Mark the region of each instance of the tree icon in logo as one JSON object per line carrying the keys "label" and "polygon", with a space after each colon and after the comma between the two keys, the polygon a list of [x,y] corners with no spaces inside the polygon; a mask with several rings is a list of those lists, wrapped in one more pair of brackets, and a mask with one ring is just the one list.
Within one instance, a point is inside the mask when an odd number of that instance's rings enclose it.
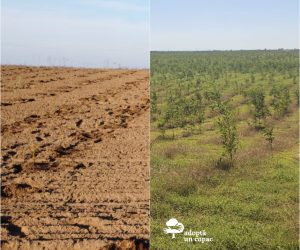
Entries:
{"label": "tree icon in logo", "polygon": [[166,222],[166,224],[167,228],[164,228],[164,232],[167,234],[172,234],[172,239],[176,238],[175,237],[175,234],[180,233],[182,233],[184,230],[184,226],[183,224],[178,222],[177,219],[173,218]]}

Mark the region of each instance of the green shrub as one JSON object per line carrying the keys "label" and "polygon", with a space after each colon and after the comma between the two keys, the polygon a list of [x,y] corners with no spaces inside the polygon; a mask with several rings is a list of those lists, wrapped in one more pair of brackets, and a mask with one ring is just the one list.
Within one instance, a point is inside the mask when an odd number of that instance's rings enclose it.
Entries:
{"label": "green shrub", "polygon": [[272,100],[271,104],[279,116],[283,116],[288,113],[288,108],[291,102],[289,91],[287,87],[282,85],[276,85],[275,87],[274,85],[270,93],[272,96],[273,97]]}

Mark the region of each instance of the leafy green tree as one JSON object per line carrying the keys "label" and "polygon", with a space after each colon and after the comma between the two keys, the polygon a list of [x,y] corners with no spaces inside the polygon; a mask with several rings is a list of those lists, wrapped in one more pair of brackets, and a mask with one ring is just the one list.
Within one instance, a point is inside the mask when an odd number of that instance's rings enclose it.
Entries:
{"label": "leafy green tree", "polygon": [[201,133],[201,125],[204,123],[205,119],[205,108],[204,99],[200,92],[197,92],[195,95],[194,115],[195,119],[195,123],[199,124],[200,130]]}
{"label": "leafy green tree", "polygon": [[268,128],[265,128],[264,131],[265,140],[269,143],[270,149],[272,152],[273,148],[273,142],[275,138],[273,131],[274,128],[272,127]]}
{"label": "leafy green tree", "polygon": [[222,109],[223,105],[222,106],[221,96],[220,92],[216,89],[212,89],[214,90],[206,91],[204,94],[205,98],[211,103],[210,108],[214,110],[216,110],[216,109],[220,111]]}
{"label": "leafy green tree", "polygon": [[166,111],[164,117],[165,126],[168,128],[169,128],[173,129],[173,140],[175,137],[174,130],[179,124],[181,122],[179,108],[180,108],[177,104],[176,106],[175,100],[171,95],[168,99],[168,102]]}
{"label": "leafy green tree", "polygon": [[253,106],[254,106],[254,110],[252,113],[254,117],[254,120],[255,128],[260,129],[264,128],[264,121],[269,114],[270,116],[270,113],[267,106],[265,102],[265,95],[263,90],[259,88],[258,89],[252,90],[250,93],[250,101]]}
{"label": "leafy green tree", "polygon": [[165,138],[166,127],[166,123],[164,119],[160,119],[157,125],[157,127],[161,133],[162,137]]}
{"label": "leafy green tree", "polygon": [[231,166],[233,163],[234,156],[238,148],[239,141],[238,134],[236,126],[236,121],[235,116],[232,110],[227,105],[223,105],[221,109],[221,114],[219,118],[218,119],[218,125],[221,137],[224,150],[224,154],[228,156],[230,160]]}
{"label": "leafy green tree", "polygon": [[289,91],[287,87],[282,85],[276,85],[275,87],[274,85],[270,93],[271,94],[273,98],[271,104],[279,116],[283,116],[288,112],[288,108],[291,102]]}
{"label": "leafy green tree", "polygon": [[151,115],[153,112],[153,114],[157,113],[158,110],[157,105],[157,96],[156,92],[153,92],[151,96]]}

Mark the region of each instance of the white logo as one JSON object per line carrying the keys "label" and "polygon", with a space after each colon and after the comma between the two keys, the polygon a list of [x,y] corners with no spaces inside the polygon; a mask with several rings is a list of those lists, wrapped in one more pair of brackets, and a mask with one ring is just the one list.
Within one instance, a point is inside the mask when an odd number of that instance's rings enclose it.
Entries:
{"label": "white logo", "polygon": [[177,219],[173,218],[166,222],[166,224],[167,228],[164,228],[164,232],[167,234],[172,234],[172,239],[176,238],[175,237],[175,234],[180,233],[182,233],[184,230],[184,226],[183,224],[178,222]]}
{"label": "white logo", "polygon": [[166,222],[167,227],[163,229],[164,233],[167,234],[172,234],[172,239],[175,239],[175,234],[182,233],[183,233],[183,241],[187,243],[209,243],[213,241],[213,238],[207,236],[206,230],[199,230],[195,231],[190,229],[184,231],[185,228],[183,224],[178,222],[177,219],[173,218]]}

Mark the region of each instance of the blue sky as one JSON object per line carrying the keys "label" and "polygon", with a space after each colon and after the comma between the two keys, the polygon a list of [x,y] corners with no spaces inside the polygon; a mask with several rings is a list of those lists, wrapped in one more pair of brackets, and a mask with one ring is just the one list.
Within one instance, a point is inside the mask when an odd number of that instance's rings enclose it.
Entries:
{"label": "blue sky", "polygon": [[1,64],[54,65],[79,66],[90,67],[115,67],[144,68],[149,66],[149,0],[50,0],[46,1],[36,0],[2,0],[2,23],[2,47]]}
{"label": "blue sky", "polygon": [[298,0],[151,0],[151,50],[222,50],[257,49],[298,48],[298,15],[299,11]]}

